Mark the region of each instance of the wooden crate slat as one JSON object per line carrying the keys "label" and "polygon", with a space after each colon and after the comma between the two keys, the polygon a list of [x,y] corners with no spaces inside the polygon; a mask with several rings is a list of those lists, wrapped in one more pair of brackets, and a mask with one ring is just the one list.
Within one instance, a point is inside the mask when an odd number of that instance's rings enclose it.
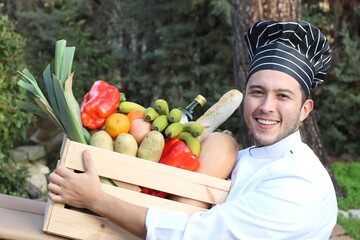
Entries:
{"label": "wooden crate slat", "polygon": [[[78,161],[78,159],[81,159],[81,155],[82,151],[88,148],[91,152],[92,156],[94,160],[98,159],[101,160],[106,159],[106,162],[102,162],[102,165],[99,166],[101,171],[104,167],[103,166],[109,162],[112,164],[124,164],[132,168],[139,168],[144,169],[147,171],[165,174],[170,173],[167,175],[178,174],[180,170],[182,177],[187,179],[191,178],[191,181],[196,182],[202,184],[208,184],[215,188],[221,189],[227,191],[228,191],[231,184],[229,181],[193,172],[156,163],[127,155],[83,144],[67,140],[69,143],[67,150],[66,148],[68,160],[66,166],[76,166],[76,169],[83,170],[82,161]],[[109,172],[109,175],[113,173],[107,169],[103,172]],[[114,171],[120,170],[115,168]]]}
{"label": "wooden crate slat", "polygon": [[105,192],[110,194],[118,198],[136,205],[149,208],[159,208],[165,210],[181,211],[190,215],[196,212],[201,211],[206,211],[207,209],[202,208],[195,206],[185,204],[167,199],[140,193],[126,189],[115,187],[108,185],[102,184],[102,188]]}
{"label": "wooden crate slat", "polygon": [[54,221],[52,217],[54,216],[52,214],[54,213],[55,209],[61,209],[65,207],[65,205],[60,203],[55,203],[53,202],[49,199],[47,202],[47,204],[44,217],[43,228],[43,229],[46,233],[49,228],[49,225]]}
{"label": "wooden crate slat", "polygon": [[82,151],[87,148],[90,149],[93,159],[99,175],[113,179],[130,183],[136,185],[143,186],[164,191],[170,193],[214,204],[223,203],[226,199],[229,190],[231,186],[231,181],[224,180],[193,172],[157,163],[118,153],[70,141],[67,151],[63,156],[64,165],[69,168],[84,171],[81,156]]}
{"label": "wooden crate slat", "polygon": [[53,207],[52,219],[46,230],[46,232],[54,234],[61,236],[67,237],[71,236],[72,239],[86,239],[93,240],[91,239],[114,240],[139,240],[140,238],[136,237],[110,221],[108,219],[101,217],[81,212],[56,206]]}

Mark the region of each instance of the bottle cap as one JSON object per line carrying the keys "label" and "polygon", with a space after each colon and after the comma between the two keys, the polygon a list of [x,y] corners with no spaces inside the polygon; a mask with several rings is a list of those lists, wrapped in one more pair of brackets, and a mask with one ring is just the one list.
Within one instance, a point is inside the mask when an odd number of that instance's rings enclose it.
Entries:
{"label": "bottle cap", "polygon": [[195,99],[195,101],[199,102],[200,105],[203,106],[205,105],[206,101],[205,97],[201,96],[203,95],[198,95]]}

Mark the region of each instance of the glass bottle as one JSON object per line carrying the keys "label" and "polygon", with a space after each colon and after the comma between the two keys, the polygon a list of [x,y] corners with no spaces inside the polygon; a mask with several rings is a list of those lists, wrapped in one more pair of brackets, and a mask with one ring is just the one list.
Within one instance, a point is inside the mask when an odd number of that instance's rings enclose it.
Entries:
{"label": "glass bottle", "polygon": [[201,108],[205,105],[206,101],[206,98],[201,95],[198,95],[185,109],[181,109],[183,113],[182,117],[180,121],[182,123],[183,123],[194,120],[194,116],[199,110]]}

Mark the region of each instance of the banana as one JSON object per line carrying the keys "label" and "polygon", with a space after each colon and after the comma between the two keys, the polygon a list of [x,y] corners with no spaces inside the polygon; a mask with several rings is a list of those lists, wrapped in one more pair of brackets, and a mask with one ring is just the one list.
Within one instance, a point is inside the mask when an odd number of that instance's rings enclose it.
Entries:
{"label": "banana", "polygon": [[196,138],[198,137],[193,136],[191,133],[187,132],[182,132],[176,137],[178,138],[186,143],[186,145],[193,151],[191,152],[197,156],[199,156],[201,148],[200,141]]}
{"label": "banana", "polygon": [[169,113],[168,117],[169,121],[174,123],[175,122],[179,122],[181,120],[182,116],[182,112],[181,110],[177,108],[173,108]]}
{"label": "banana", "polygon": [[183,125],[179,122],[175,122],[170,124],[166,127],[165,132],[165,136],[169,138],[173,138],[179,135],[183,130]]}
{"label": "banana", "polygon": [[151,129],[154,130],[161,132],[169,125],[169,123],[167,115],[161,115],[156,118],[155,119],[152,123]]}
{"label": "banana", "polygon": [[159,114],[160,115],[168,115],[169,113],[169,106],[166,100],[162,99],[157,99],[154,104],[154,107]]}
{"label": "banana", "polygon": [[195,121],[188,121],[190,122],[183,123],[183,131],[186,132],[190,132],[193,136],[197,137],[203,134],[204,130],[203,126],[199,123]]}
{"label": "banana", "polygon": [[122,113],[126,114],[132,111],[137,109],[138,110],[144,111],[146,109],[143,106],[137,103],[129,101],[124,101],[126,102],[121,102],[119,106],[119,112]]}
{"label": "banana", "polygon": [[150,121],[154,121],[159,115],[157,111],[152,107],[149,107],[145,109],[143,113],[144,115],[144,120],[150,122]]}

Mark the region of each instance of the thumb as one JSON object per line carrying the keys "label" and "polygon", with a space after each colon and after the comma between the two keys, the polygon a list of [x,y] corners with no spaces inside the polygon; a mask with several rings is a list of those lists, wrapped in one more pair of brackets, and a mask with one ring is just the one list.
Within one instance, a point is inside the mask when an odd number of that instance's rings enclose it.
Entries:
{"label": "thumb", "polygon": [[85,149],[82,154],[83,158],[83,163],[85,171],[86,172],[92,174],[96,174],[97,176],[97,172],[94,164],[92,160],[92,155],[91,157],[90,151],[89,149]]}

